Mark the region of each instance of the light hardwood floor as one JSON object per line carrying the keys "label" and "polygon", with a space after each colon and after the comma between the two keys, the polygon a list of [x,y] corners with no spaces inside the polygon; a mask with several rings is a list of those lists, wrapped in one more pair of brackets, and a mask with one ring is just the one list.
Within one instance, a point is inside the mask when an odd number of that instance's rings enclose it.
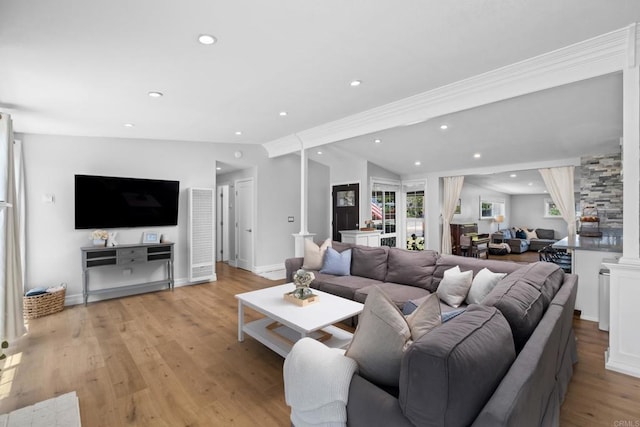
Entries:
{"label": "light hardwood floor", "polygon": [[[218,263],[218,282],[178,288],[174,292],[162,291],[66,308],[63,312],[30,321],[28,334],[10,345],[0,378],[0,414],[75,390],[79,397],[83,427],[104,426],[289,426],[288,409],[284,402],[281,357],[249,337],[242,343],[237,343],[237,305],[234,294],[284,282],[268,280]],[[617,421],[640,422],[640,380],[605,370],[603,356],[608,334],[598,330],[595,323],[575,320],[580,358],[562,410],[562,426],[615,426]],[[256,314],[247,309],[247,316],[258,318]]]}

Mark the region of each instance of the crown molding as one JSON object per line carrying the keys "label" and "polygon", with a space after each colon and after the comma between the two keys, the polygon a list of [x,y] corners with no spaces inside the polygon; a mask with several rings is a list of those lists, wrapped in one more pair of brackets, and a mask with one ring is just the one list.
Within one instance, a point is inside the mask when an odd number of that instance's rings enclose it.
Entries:
{"label": "crown molding", "polygon": [[352,115],[262,144],[270,157],[276,157],[306,148],[310,148],[388,129],[423,122],[432,118],[579,81],[620,71],[636,62],[636,48],[640,43],[640,35],[636,30],[636,23],[626,27],[562,48],[463,80]]}

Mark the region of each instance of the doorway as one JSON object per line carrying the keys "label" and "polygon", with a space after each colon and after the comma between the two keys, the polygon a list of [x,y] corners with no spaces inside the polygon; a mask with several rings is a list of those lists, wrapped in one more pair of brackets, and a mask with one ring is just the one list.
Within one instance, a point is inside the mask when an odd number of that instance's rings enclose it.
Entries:
{"label": "doorway", "polygon": [[253,271],[253,250],[254,242],[253,235],[254,225],[253,221],[254,203],[254,195],[253,178],[249,179],[239,180],[235,182],[236,198],[235,204],[236,220],[235,245],[236,253],[236,266],[249,271]]}
{"label": "doorway", "polygon": [[338,231],[359,229],[359,183],[338,185],[332,187],[332,209],[333,213],[332,230],[332,239],[335,241],[341,241],[341,235]]}
{"label": "doorway", "polygon": [[222,185],[217,187],[217,213],[216,218],[218,231],[217,234],[217,240],[216,261],[229,262],[229,257],[230,246],[229,235],[230,224],[229,217],[229,211],[230,207],[229,200],[229,185]]}

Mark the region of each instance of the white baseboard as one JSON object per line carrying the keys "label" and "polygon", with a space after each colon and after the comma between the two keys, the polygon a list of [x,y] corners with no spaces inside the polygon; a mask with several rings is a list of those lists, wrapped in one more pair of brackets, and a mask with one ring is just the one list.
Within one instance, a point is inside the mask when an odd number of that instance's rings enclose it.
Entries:
{"label": "white baseboard", "polygon": [[285,269],[284,263],[281,263],[277,264],[262,266],[255,266],[253,270],[254,274],[260,274],[270,272],[272,271],[283,270]]}
{"label": "white baseboard", "polygon": [[[95,302],[114,298],[130,296],[145,292],[133,292],[125,294],[118,294],[117,288],[113,290],[114,296],[106,294],[90,297],[89,302]],[[85,303],[81,292],[76,294],[66,294],[64,305],[67,306],[79,305]],[[211,281],[217,281],[217,275],[214,273],[212,278],[208,280],[196,282],[189,282],[187,278],[176,279],[174,282],[174,288],[193,285],[210,282]],[[158,288],[158,291],[167,290],[167,287]]]}

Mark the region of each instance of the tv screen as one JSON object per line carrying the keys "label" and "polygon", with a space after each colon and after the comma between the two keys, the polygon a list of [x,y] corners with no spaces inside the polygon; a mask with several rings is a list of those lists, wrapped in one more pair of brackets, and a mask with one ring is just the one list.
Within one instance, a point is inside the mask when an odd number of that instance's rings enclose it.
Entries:
{"label": "tv screen", "polygon": [[179,181],[173,181],[84,175],[75,175],[75,229],[112,228],[154,226],[177,226],[179,187]]}

